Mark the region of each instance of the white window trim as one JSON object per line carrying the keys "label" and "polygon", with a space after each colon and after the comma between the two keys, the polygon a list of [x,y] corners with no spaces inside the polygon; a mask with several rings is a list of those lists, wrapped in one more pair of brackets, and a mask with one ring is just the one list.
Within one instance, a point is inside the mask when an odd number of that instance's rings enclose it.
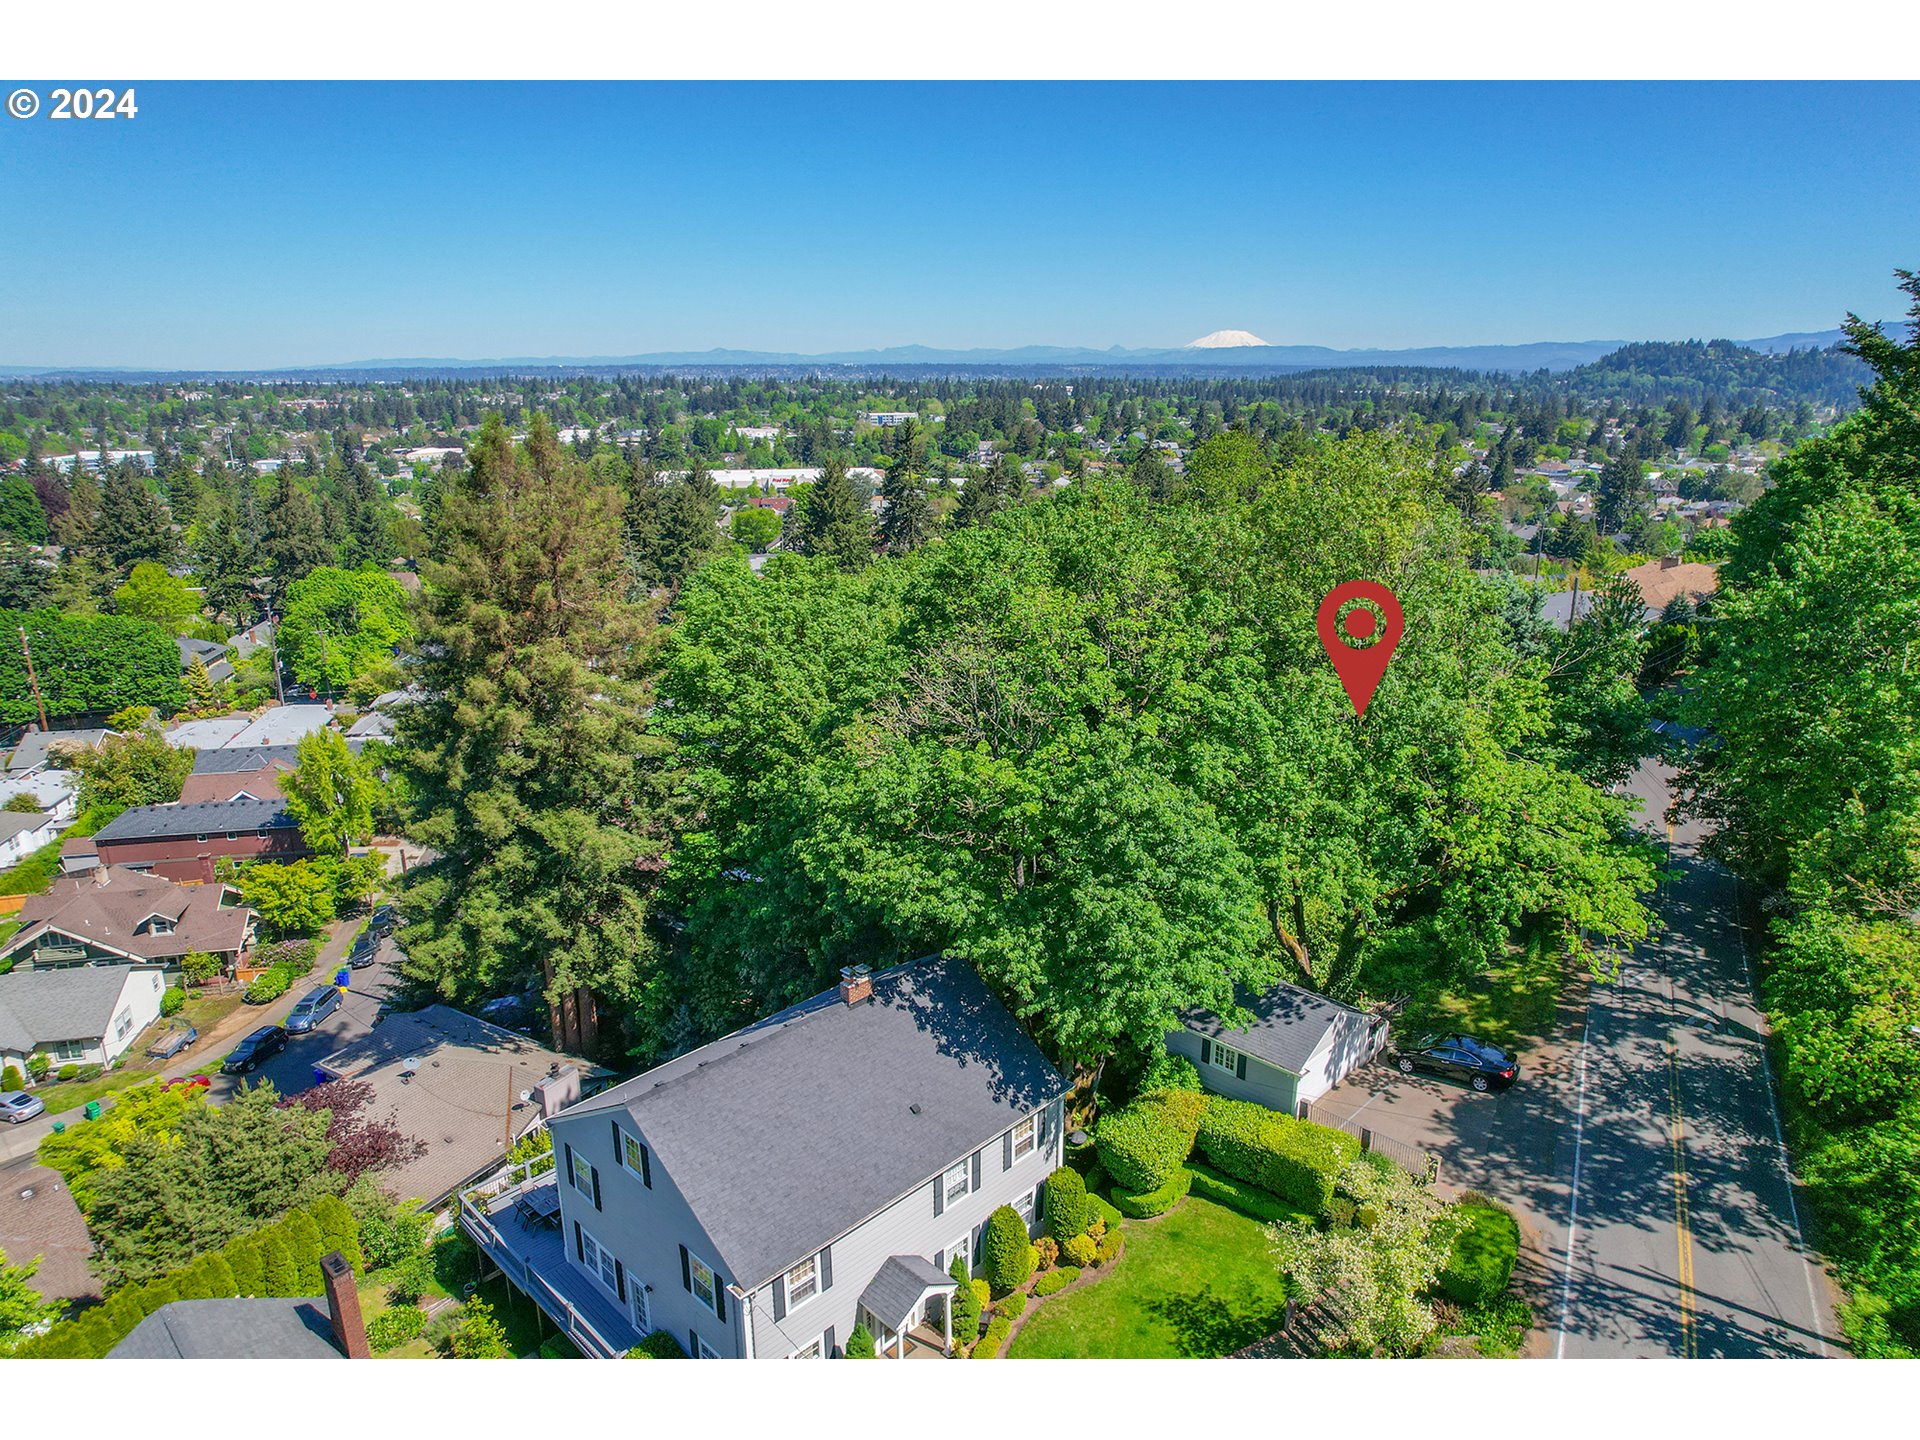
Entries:
{"label": "white window trim", "polygon": [[[1232,1047],[1224,1045],[1215,1039],[1212,1043],[1209,1063],[1212,1067],[1231,1074],[1236,1073],[1238,1060],[1241,1053]],[[1222,1056],[1228,1057],[1223,1061]]]}
{"label": "white window trim", "polygon": [[[1039,1116],[1037,1112],[1013,1126],[1012,1155],[1015,1164],[1038,1149],[1039,1125]],[[1027,1131],[1026,1148],[1022,1149],[1021,1132],[1023,1128]]]}
{"label": "white window trim", "polygon": [[[799,1262],[788,1270],[783,1277],[787,1313],[791,1314],[806,1303],[818,1298],[822,1291],[819,1258],[817,1254]],[[799,1299],[795,1298],[793,1277],[796,1271],[807,1266],[812,1266],[811,1282],[813,1287],[810,1293]]]}
{"label": "white window trim", "polygon": [[[971,1191],[972,1186],[971,1173],[971,1158],[967,1157],[943,1172],[941,1181],[944,1204],[952,1204],[966,1197]],[[960,1185],[957,1195],[951,1182],[957,1172],[960,1177]]]}
{"label": "white window trim", "polygon": [[591,1276],[618,1302],[619,1297],[617,1284],[608,1281],[602,1268],[605,1261],[612,1261],[618,1258],[589,1231],[581,1225],[582,1249],[585,1255],[593,1256],[592,1260],[582,1259],[581,1263],[585,1266]]}
{"label": "white window trim", "polygon": [[699,1336],[698,1341],[699,1354],[694,1358],[717,1360],[723,1358],[717,1350],[713,1347],[705,1336]]}
{"label": "white window trim", "polygon": [[[591,1162],[580,1152],[576,1150],[572,1154],[572,1172],[569,1178],[573,1188],[577,1191],[590,1197],[593,1191]],[[585,1170],[584,1184],[582,1174]]]}
{"label": "white window trim", "polygon": [[1030,1230],[1037,1214],[1037,1205],[1038,1187],[1036,1186],[1014,1199],[1011,1206]]}
{"label": "white window trim", "polygon": [[647,1286],[630,1276],[629,1281],[629,1302],[635,1328],[644,1335],[652,1332],[651,1306],[648,1297]]}
{"label": "white window trim", "polygon": [[[815,1359],[826,1358],[824,1331],[811,1341],[798,1347],[785,1358],[792,1359],[800,1359],[804,1358]],[[819,1354],[808,1356],[802,1352],[817,1348]]]}
{"label": "white window trim", "polygon": [[630,1161],[628,1145],[638,1145],[644,1147],[644,1142],[621,1128],[620,1164],[622,1169],[637,1179],[645,1181],[642,1169]]}
{"label": "white window trim", "polygon": [[[690,1293],[693,1300],[718,1318],[717,1299],[720,1285],[714,1268],[690,1249],[688,1253],[689,1265],[688,1276]],[[697,1271],[703,1268],[708,1274],[708,1284],[713,1299],[702,1299]]]}

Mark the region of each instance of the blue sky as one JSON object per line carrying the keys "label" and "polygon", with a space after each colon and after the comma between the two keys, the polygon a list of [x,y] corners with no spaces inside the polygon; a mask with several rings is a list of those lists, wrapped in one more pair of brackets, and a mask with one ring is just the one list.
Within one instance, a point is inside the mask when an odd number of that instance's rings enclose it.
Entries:
{"label": "blue sky", "polygon": [[109,122],[0,121],[0,168],[14,215],[0,231],[0,363],[245,367],[410,356],[606,355],[719,346],[812,352],[873,346],[1176,345],[1216,328],[1246,328],[1274,343],[1376,346],[1769,334],[1832,327],[1846,310],[1896,315],[1892,268],[1920,266],[1920,85],[1542,85],[169,84],[138,85],[139,117]]}

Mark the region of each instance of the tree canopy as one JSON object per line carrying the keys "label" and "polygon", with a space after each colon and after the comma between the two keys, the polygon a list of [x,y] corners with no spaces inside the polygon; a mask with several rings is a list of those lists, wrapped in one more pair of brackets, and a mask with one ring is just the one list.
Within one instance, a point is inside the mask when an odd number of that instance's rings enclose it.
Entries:
{"label": "tree canopy", "polygon": [[407,595],[397,580],[380,570],[346,570],[323,564],[289,586],[277,640],[283,660],[300,682],[331,691],[342,691],[355,678],[391,659],[395,649],[413,637]]}

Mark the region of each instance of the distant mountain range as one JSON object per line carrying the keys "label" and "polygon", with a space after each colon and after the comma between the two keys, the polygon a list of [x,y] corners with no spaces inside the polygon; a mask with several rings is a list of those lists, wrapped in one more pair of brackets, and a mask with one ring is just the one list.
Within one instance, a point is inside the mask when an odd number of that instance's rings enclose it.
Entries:
{"label": "distant mountain range", "polygon": [[[1434,367],[1514,373],[1568,370],[1594,362],[1632,342],[1620,340],[1552,341],[1517,344],[1387,349],[1336,349],[1324,346],[1247,344],[1248,332],[1224,331],[1182,347],[1144,349],[1030,346],[1007,349],[947,349],[917,345],[812,354],[728,349],[666,351],[620,356],[528,356],[473,359],[446,357],[383,358],[333,364],[217,371],[105,367],[0,365],[0,376],[95,377],[220,374],[296,378],[376,372],[575,370],[592,371],[648,367],[849,367],[882,371],[895,367],[1046,369],[1146,368],[1214,372],[1245,372],[1366,367]],[[1734,343],[1766,355],[1830,347],[1843,338],[1841,330],[1784,334]]]}

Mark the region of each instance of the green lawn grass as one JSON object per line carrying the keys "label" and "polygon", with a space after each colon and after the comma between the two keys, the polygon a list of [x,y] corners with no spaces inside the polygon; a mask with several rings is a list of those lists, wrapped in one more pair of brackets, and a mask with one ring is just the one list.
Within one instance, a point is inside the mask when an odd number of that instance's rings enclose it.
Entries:
{"label": "green lawn grass", "polygon": [[36,1088],[32,1093],[43,1102],[48,1113],[60,1113],[76,1109],[91,1101],[138,1084],[152,1082],[156,1076],[150,1070],[123,1068],[99,1076],[92,1080],[49,1083]]}
{"label": "green lawn grass", "polygon": [[1163,1219],[1127,1224],[1125,1249],[1111,1272],[1071,1292],[1046,1300],[1015,1338],[1008,1354],[1015,1358],[1211,1358],[1225,1355],[1277,1331],[1284,1318],[1287,1288],[1271,1255],[1262,1225],[1216,1203],[1191,1195]]}
{"label": "green lawn grass", "polygon": [[1563,958],[1551,947],[1537,940],[1515,953],[1507,963],[1479,977],[1455,993],[1437,996],[1415,996],[1395,1023],[1395,1036],[1410,1041],[1425,1034],[1459,1032],[1508,1050],[1522,1052],[1535,1046],[1551,1032],[1555,1021],[1563,972]]}

